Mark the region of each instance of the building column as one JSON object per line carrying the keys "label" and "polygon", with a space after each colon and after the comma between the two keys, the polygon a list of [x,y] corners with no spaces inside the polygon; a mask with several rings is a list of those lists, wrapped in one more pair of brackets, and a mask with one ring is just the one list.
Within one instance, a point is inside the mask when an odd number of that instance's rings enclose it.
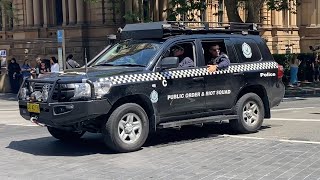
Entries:
{"label": "building column", "polygon": [[76,3],[76,8],[77,14],[76,12],[77,18],[77,24],[83,24],[84,22],[84,0],[77,0]]}
{"label": "building column", "polygon": [[317,15],[316,6],[317,8],[316,4],[317,6],[317,1],[313,1],[308,4],[309,5],[310,15],[311,19],[310,17],[310,26],[316,26],[317,22],[316,21],[317,17],[316,17]]}
{"label": "building column", "polygon": [[317,26],[320,26],[320,3],[318,0],[317,2],[317,7],[316,5],[317,15]]}
{"label": "building column", "polygon": [[68,23],[68,0],[62,0],[62,4],[63,18],[63,26],[66,26]]}
{"label": "building column", "polygon": [[48,6],[49,4],[48,0],[43,0],[43,25],[44,27],[48,27],[49,21],[49,10]]}
{"label": "building column", "polygon": [[[290,26],[293,27],[297,27],[297,14],[293,13],[292,14],[289,10],[290,22]],[[291,7],[294,7],[293,4],[293,2],[291,2]],[[293,10],[297,11],[297,9],[298,7],[293,8],[295,9]]]}
{"label": "building column", "polygon": [[33,0],[26,0],[26,6],[27,22],[27,26],[33,26],[34,22],[33,15]]}
{"label": "building column", "polygon": [[68,0],[68,4],[69,8],[68,11],[69,9],[69,24],[72,25],[76,24],[76,1],[74,0]]}
{"label": "building column", "polygon": [[153,17],[154,22],[155,21],[159,21],[159,13],[160,15],[159,8],[159,0],[154,0],[154,4]]}
{"label": "building column", "polygon": [[267,27],[271,26],[271,15],[270,11],[268,11],[266,2],[263,6],[261,15],[262,15],[263,20],[262,23],[263,21],[262,25],[265,27]]}
{"label": "building column", "polygon": [[7,23],[6,19],[7,21],[7,16],[6,16],[4,7],[2,6],[0,7],[1,9],[1,15],[2,19],[1,17],[0,21],[2,21],[2,29],[0,30],[5,31],[7,30]]}
{"label": "building column", "polygon": [[40,14],[40,1],[38,0],[33,0],[33,4],[34,20],[34,26],[39,26],[41,25],[40,22],[41,24],[40,19],[41,15]]}

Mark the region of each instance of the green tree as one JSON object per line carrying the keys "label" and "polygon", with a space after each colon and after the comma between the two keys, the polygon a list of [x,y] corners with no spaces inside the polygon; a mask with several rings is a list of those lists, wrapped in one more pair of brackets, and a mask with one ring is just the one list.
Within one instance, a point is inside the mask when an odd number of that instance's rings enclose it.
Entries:
{"label": "green tree", "polygon": [[[170,0],[169,3],[170,8],[163,10],[168,13],[168,20],[172,21],[181,20],[195,21],[197,17],[194,12],[196,11],[200,11],[202,15],[203,14],[205,9],[206,9],[206,0],[197,0],[199,1],[193,0]],[[177,19],[177,18],[180,14],[180,19]]]}
{"label": "green tree", "polygon": [[[296,13],[296,7],[300,4],[300,0],[224,0],[225,4],[229,21],[230,22],[239,22],[258,23],[261,21],[260,12],[264,4],[265,2],[269,10],[274,10],[278,11],[285,10],[289,10],[290,13]],[[247,12],[247,18],[244,20],[241,19],[238,11],[239,5],[244,5],[245,8]]]}

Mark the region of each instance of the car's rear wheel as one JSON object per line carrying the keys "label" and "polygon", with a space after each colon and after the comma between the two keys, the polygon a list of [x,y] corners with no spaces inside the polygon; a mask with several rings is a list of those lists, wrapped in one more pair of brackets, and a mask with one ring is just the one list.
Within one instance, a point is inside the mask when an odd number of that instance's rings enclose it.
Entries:
{"label": "car's rear wheel", "polygon": [[48,126],[47,128],[50,134],[57,139],[64,141],[69,141],[76,140],[81,138],[85,132],[86,131],[76,131],[78,132],[72,131],[68,131],[61,129],[60,129],[53,127]]}
{"label": "car's rear wheel", "polygon": [[142,107],[137,104],[133,103],[128,103],[120,106],[113,111],[102,130],[103,134],[104,134],[104,138],[106,145],[115,151],[120,152],[129,152],[139,150],[146,140],[148,136],[149,132],[149,122],[148,117],[146,113]]}
{"label": "car's rear wheel", "polygon": [[263,103],[261,99],[257,94],[252,93],[248,93],[244,95],[237,101],[235,108],[235,112],[239,117],[239,119],[233,120],[230,121],[231,126],[237,131],[241,133],[252,133],[257,131],[261,128],[263,121],[265,113]]}

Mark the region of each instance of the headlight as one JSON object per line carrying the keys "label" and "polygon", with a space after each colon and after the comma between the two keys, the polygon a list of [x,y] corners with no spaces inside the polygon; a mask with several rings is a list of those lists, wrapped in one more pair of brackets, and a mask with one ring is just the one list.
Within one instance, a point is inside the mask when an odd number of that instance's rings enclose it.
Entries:
{"label": "headlight", "polygon": [[19,99],[24,100],[26,100],[27,96],[28,90],[27,88],[21,88],[20,92],[19,93]]}
{"label": "headlight", "polygon": [[[75,84],[74,85],[75,89],[74,92],[74,96],[75,98],[86,97],[91,97],[91,89],[89,84],[87,83],[77,83]],[[95,96],[98,98],[100,98],[105,94],[109,93],[109,91],[112,85],[111,82],[106,81],[104,82],[94,82]]]}
{"label": "headlight", "polygon": [[78,83],[74,84],[74,96],[75,98],[84,97],[89,97],[91,96],[91,92],[90,85],[86,83]]}
{"label": "headlight", "polygon": [[96,97],[99,98],[100,98],[105,94],[109,93],[109,91],[112,85],[111,82],[106,81],[104,82],[94,82],[95,92]]}

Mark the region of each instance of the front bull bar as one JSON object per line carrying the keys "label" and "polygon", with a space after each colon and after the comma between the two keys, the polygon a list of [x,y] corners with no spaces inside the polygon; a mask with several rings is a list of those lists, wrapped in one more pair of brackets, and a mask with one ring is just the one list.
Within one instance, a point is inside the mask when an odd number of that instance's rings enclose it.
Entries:
{"label": "front bull bar", "polygon": [[23,81],[21,86],[20,87],[17,96],[18,100],[19,98],[20,92],[23,87],[25,87],[25,84],[28,83],[28,87],[29,91],[31,89],[30,86],[29,82],[48,83],[53,85],[50,91],[49,91],[47,103],[49,103],[53,102],[52,97],[53,94],[56,86],[58,84],[64,84],[81,83],[87,83],[90,85],[91,93],[91,100],[94,100],[95,98],[95,90],[93,82],[88,79],[72,80],[63,80],[59,79],[55,80],[37,79],[31,79],[25,78]]}

